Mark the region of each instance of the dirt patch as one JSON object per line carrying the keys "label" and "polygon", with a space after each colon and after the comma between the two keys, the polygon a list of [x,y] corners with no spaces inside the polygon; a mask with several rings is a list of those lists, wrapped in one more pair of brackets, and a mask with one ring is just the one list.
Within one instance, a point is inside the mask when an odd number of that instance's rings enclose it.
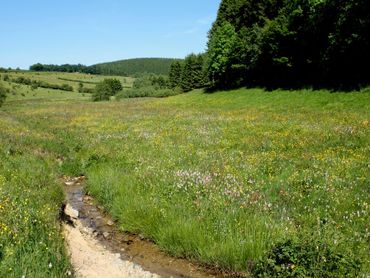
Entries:
{"label": "dirt patch", "polygon": [[88,231],[86,231],[80,221],[76,221],[74,226],[67,224],[63,224],[64,235],[67,242],[72,264],[73,265],[76,277],[87,278],[95,278],[107,277],[105,278],[132,277],[134,278],[139,277],[155,278],[160,276],[143,270],[141,267],[132,262],[122,260],[120,254],[115,254],[106,249],[95,239],[91,235]]}

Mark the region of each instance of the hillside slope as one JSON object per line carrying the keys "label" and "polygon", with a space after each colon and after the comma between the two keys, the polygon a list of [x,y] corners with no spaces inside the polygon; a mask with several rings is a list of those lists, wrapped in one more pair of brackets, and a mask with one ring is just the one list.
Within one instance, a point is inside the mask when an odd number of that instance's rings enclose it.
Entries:
{"label": "hillside slope", "polygon": [[111,62],[98,64],[91,66],[95,68],[98,73],[102,74],[106,74],[123,75],[127,76],[128,75],[133,75],[146,73],[161,74],[168,74],[170,67],[171,63],[177,59],[163,58],[136,58],[134,59],[130,59]]}

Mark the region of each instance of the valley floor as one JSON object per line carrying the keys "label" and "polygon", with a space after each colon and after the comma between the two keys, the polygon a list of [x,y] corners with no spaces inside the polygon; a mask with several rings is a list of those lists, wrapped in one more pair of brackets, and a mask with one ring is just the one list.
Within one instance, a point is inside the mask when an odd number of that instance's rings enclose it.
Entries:
{"label": "valley floor", "polygon": [[370,92],[332,93],[325,91],[279,91],[267,92],[260,89],[242,89],[208,94],[198,91],[163,99],[132,99],[99,103],[94,103],[78,94],[65,92],[50,98],[49,92],[36,97],[12,96],[0,110],[0,277],[65,277],[71,268],[65,250],[58,217],[63,194],[58,178],[62,175],[76,176],[84,173],[87,178],[85,190],[97,199],[119,224],[122,230],[140,233],[153,241],[170,254],[232,271],[268,276],[276,272],[307,276],[370,275],[368,238],[369,234]]}

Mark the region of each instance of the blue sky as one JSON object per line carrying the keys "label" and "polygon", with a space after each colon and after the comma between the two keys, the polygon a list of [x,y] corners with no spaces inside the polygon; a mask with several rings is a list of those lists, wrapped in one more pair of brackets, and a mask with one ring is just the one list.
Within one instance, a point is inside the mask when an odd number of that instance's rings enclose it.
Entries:
{"label": "blue sky", "polygon": [[216,17],[218,8],[221,0],[65,0],[1,0],[0,11],[1,19],[0,66],[26,69],[32,64],[39,62],[48,64],[79,63],[90,65],[94,63],[141,57],[172,57],[181,58],[192,52],[198,53],[205,50],[207,41],[207,33]]}

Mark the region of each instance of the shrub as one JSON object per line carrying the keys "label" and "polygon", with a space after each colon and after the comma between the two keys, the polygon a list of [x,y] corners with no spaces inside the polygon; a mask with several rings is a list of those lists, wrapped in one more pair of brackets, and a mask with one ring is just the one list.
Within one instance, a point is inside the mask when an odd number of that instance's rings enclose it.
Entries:
{"label": "shrub", "polygon": [[8,74],[4,74],[3,79],[5,81],[9,81],[10,78]]}
{"label": "shrub", "polygon": [[105,79],[101,82],[97,84],[95,88],[92,96],[92,100],[95,101],[100,101],[109,100],[111,96],[113,96],[123,89],[121,82],[119,81],[120,80],[108,78],[110,79]]}
{"label": "shrub", "polygon": [[82,82],[79,82],[78,85],[78,91],[79,93],[83,93],[83,90],[84,86]]}
{"label": "shrub", "polygon": [[6,96],[6,95],[8,92],[8,91],[0,82],[0,107],[1,107],[5,100]]}
{"label": "shrub", "polygon": [[317,239],[309,239],[291,239],[277,244],[267,253],[265,257],[261,259],[253,269],[255,276],[260,277],[349,277],[357,277],[361,268],[360,262],[354,256],[350,251],[339,251],[337,247]]}
{"label": "shrub", "polygon": [[71,85],[67,84],[63,84],[60,86],[60,90],[69,91],[73,91],[73,87]]}
{"label": "shrub", "polygon": [[111,89],[111,96],[115,95],[120,91],[124,88],[123,87],[121,83],[118,79],[108,78],[110,79],[104,79],[103,82],[105,82]]}
{"label": "shrub", "polygon": [[37,83],[33,83],[32,85],[31,83],[31,89],[32,91],[38,88],[38,84]]}
{"label": "shrub", "polygon": [[97,84],[92,95],[92,100],[95,101],[102,101],[109,100],[112,92],[111,89],[111,87],[105,82],[101,82]]}

